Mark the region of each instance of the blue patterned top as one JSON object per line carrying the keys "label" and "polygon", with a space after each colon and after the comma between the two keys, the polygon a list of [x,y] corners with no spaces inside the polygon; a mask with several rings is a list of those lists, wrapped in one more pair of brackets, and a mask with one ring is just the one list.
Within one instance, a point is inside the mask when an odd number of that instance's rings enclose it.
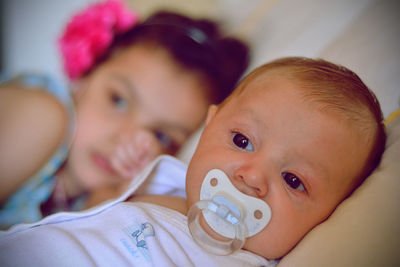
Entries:
{"label": "blue patterned top", "polygon": [[[11,196],[7,200],[0,210],[0,228],[5,229],[17,223],[25,223],[38,221],[43,217],[39,206],[46,201],[51,195],[55,186],[55,174],[67,157],[75,128],[75,111],[72,99],[68,88],[60,83],[46,76],[28,74],[17,77],[11,80],[0,80],[0,82],[14,81],[19,82],[34,90],[45,90],[58,98],[63,103],[68,115],[68,133],[56,152],[44,166],[34,175],[29,179]],[[73,210],[77,210],[81,209],[83,205],[82,200],[74,204]]]}

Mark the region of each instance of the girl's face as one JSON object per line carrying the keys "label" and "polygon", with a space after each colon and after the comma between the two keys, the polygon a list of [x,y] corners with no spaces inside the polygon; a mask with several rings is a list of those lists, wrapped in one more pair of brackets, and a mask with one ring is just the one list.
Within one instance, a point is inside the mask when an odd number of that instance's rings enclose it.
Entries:
{"label": "girl's face", "polygon": [[[159,154],[166,153],[173,154],[203,121],[207,108],[210,103],[206,94],[208,85],[200,75],[189,71],[176,64],[169,54],[164,49],[151,46],[137,45],[131,48],[119,51],[108,61],[100,66],[87,77],[77,82],[74,94],[77,113],[77,129],[68,160],[62,173],[72,179],[67,179],[70,193],[93,189],[104,186],[111,186],[127,180],[116,169],[112,161],[116,157],[127,157],[136,162],[132,163],[138,170],[142,167],[139,163],[150,160]],[[121,161],[120,166],[129,163]]]}

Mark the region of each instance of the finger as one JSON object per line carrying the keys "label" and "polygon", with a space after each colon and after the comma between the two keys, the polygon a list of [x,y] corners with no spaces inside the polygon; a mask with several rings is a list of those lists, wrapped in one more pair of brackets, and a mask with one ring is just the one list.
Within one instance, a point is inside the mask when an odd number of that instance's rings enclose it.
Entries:
{"label": "finger", "polygon": [[131,169],[129,160],[126,152],[122,147],[118,147],[120,148],[117,148],[114,154],[111,158],[111,164],[118,174],[124,178],[131,178]]}
{"label": "finger", "polygon": [[160,154],[161,154],[161,148],[159,143],[155,137],[150,133],[146,131],[142,131],[137,134],[137,135],[135,139],[135,145],[137,149],[137,153],[138,159],[139,164],[142,165],[146,164]]}

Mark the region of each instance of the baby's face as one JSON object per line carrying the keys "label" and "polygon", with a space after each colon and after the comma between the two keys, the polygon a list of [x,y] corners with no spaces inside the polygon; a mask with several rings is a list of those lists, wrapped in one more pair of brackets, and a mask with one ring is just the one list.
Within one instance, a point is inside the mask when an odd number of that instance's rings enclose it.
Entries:
{"label": "baby's face", "polygon": [[216,107],[210,108],[207,124],[201,138],[197,149],[189,166],[187,178],[187,189],[188,207],[198,201],[202,181],[209,170],[216,168],[220,169],[226,173],[235,187],[243,193],[262,199],[271,207],[272,213],[271,221],[262,231],[246,241],[244,248],[268,259],[278,258],[286,255],[306,233],[327,217],[344,197],[350,192],[354,179],[365,162],[368,149],[361,137],[347,122],[332,114],[322,113],[308,100],[304,96],[296,84],[277,78],[267,80],[262,76],[248,83],[248,88],[238,96],[233,97],[229,102],[218,110]]}

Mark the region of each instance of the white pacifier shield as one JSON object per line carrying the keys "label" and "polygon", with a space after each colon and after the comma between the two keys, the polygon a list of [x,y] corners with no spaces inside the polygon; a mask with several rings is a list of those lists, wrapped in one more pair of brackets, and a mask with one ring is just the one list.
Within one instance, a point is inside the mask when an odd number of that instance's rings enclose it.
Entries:
{"label": "white pacifier shield", "polygon": [[212,212],[204,210],[203,213],[204,218],[209,226],[216,232],[221,235],[230,238],[235,238],[235,230],[231,226],[237,223],[238,220],[245,225],[247,230],[246,237],[253,236],[265,228],[271,218],[271,210],[268,204],[257,198],[246,195],[235,188],[225,173],[218,169],[213,169],[208,172],[202,184],[200,195],[200,200],[210,200],[216,204],[216,209]]}

